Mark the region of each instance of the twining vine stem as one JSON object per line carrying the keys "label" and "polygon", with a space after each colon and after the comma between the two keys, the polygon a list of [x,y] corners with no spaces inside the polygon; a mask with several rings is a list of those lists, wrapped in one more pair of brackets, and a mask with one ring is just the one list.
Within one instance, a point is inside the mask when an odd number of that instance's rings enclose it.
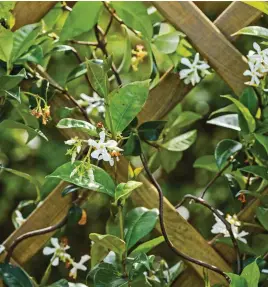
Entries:
{"label": "twining vine stem", "polygon": [[233,233],[231,225],[217,209],[213,207],[202,198],[201,197],[199,198],[195,196],[191,195],[185,195],[179,204],[175,207],[176,209],[182,205],[188,199],[200,204],[206,207],[214,213],[225,225],[230,235],[236,254],[237,260],[237,274],[240,274],[242,270],[242,263],[240,250],[236,239]]}
{"label": "twining vine stem", "polygon": [[10,246],[7,251],[7,255],[4,262],[9,263],[13,253],[18,244],[27,239],[36,236],[43,235],[47,233],[49,233],[61,228],[67,223],[68,219],[68,213],[60,222],[52,226],[47,227],[45,228],[32,231],[26,233],[18,237],[14,240]]}
{"label": "twining vine stem", "polygon": [[176,249],[172,242],[170,240],[167,234],[164,221],[164,198],[162,190],[160,186],[152,174],[148,166],[147,161],[144,154],[143,155],[143,151],[140,156],[143,165],[147,175],[152,183],[154,185],[158,192],[159,196],[159,218],[161,230],[164,237],[165,241],[169,247],[176,255],[181,257],[186,260],[193,263],[206,268],[215,272],[221,275],[230,283],[230,279],[222,270],[215,266],[202,261],[191,257],[183,253]]}

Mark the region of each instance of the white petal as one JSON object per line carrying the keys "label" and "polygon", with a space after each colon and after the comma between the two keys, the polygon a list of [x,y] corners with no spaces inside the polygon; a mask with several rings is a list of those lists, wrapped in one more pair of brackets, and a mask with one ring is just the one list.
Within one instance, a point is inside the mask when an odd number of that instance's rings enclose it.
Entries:
{"label": "white petal", "polygon": [[247,70],[242,74],[245,76],[252,76],[252,72],[248,70]]}
{"label": "white petal", "polygon": [[60,248],[60,246],[58,238],[53,238],[52,236],[51,240],[50,240],[52,245],[56,248]]}
{"label": "white petal", "polygon": [[91,157],[97,159],[101,160],[100,159],[101,150],[99,149],[96,150],[91,153]]}
{"label": "white petal", "polygon": [[110,140],[106,142],[105,145],[107,148],[112,148],[110,149],[117,147],[117,142],[114,140]]}
{"label": "white petal", "polygon": [[260,46],[255,42],[253,44],[254,49],[258,52],[262,51],[261,50]]}
{"label": "white petal", "polygon": [[193,70],[191,69],[184,69],[179,72],[180,79],[184,79],[186,77],[191,73],[192,73]]}
{"label": "white petal", "polygon": [[100,138],[100,142],[99,140],[100,143],[104,143],[105,139],[105,131],[101,131],[99,134]]}
{"label": "white petal", "polygon": [[55,253],[56,249],[57,248],[45,247],[43,250],[43,254],[46,255],[50,255]]}
{"label": "white petal", "polygon": [[103,149],[102,152],[102,156],[104,161],[110,161],[111,157],[112,156],[108,153],[106,149]]}
{"label": "white petal", "polygon": [[59,257],[54,258],[56,259],[51,258],[53,259],[52,264],[54,266],[58,266],[59,264]]}
{"label": "white petal", "polygon": [[196,53],[195,56],[193,64],[196,65],[198,62],[200,58],[199,55],[199,53]]}
{"label": "white petal", "polygon": [[189,59],[184,57],[184,58],[181,59],[181,63],[184,65],[188,66],[190,69],[192,66],[192,65]]}

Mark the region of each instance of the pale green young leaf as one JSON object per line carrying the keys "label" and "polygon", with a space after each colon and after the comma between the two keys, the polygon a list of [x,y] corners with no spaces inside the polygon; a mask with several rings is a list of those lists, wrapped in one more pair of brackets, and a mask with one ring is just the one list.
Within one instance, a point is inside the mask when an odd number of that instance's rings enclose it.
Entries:
{"label": "pale green young leaf", "polygon": [[248,5],[249,5],[255,8],[268,15],[268,3],[265,1],[242,1],[245,3]]}
{"label": "pale green young leaf", "polygon": [[13,46],[13,33],[9,30],[5,29],[4,27],[0,26],[0,60],[4,61],[5,62],[9,62]]}
{"label": "pale green young leaf", "polygon": [[99,234],[95,233],[91,233],[90,235],[89,233],[89,238],[96,244],[102,245],[102,246],[108,250],[115,252],[117,254],[122,255],[126,250],[126,243],[121,239],[113,235],[108,234],[104,235]]}
{"label": "pale green young leaf", "polygon": [[[137,115],[141,110],[145,103],[147,99],[149,91],[149,80],[139,82],[133,82],[113,91],[113,92],[109,94],[108,99],[109,105],[106,109],[106,118],[105,116],[106,123],[111,131],[113,127],[114,133],[119,133],[123,131],[131,122]],[[112,123],[110,121],[109,114],[110,112]]]}
{"label": "pale green young leaf", "polygon": [[82,120],[78,120],[70,118],[64,118],[59,121],[56,127],[62,129],[70,129],[68,128],[80,129],[92,136],[98,136],[98,134],[96,130],[96,127],[91,124],[87,122]]}
{"label": "pale green young leaf", "polygon": [[140,187],[142,184],[141,182],[133,181],[129,181],[126,183],[121,183],[116,187],[115,194],[115,203],[117,203],[119,201],[124,201],[131,195],[132,191]]}
{"label": "pale green young leaf", "polygon": [[231,273],[225,273],[230,277],[231,281],[230,287],[250,287],[252,286],[248,286],[247,281],[242,277],[238,275]]}
{"label": "pale green young leaf", "polygon": [[242,272],[241,277],[245,279],[247,282],[248,286],[253,287],[258,287],[258,285],[260,277],[260,271],[258,266],[255,260],[254,262],[253,262],[245,267]]}
{"label": "pale green young leaf", "polygon": [[259,37],[264,39],[268,39],[268,29],[260,26],[249,26],[241,29],[232,35],[247,35]]}
{"label": "pale green young leaf", "polygon": [[91,245],[90,255],[91,257],[91,268],[92,268],[98,264],[108,255],[110,251],[105,247],[102,245],[98,243],[95,243]]}
{"label": "pale green young leaf", "polygon": [[200,114],[199,114],[189,111],[184,111],[186,112],[182,112],[179,116],[174,122],[171,127],[174,128],[182,128],[190,125],[203,118],[202,117]]}
{"label": "pale green young leaf", "polygon": [[170,54],[176,51],[177,47],[179,43],[180,39],[179,33],[175,31],[175,32],[168,33],[156,36],[153,41],[156,46],[160,52],[167,54]]}
{"label": "pale green young leaf", "polygon": [[256,210],[256,215],[258,219],[262,225],[267,231],[268,229],[268,208],[262,207],[258,207]]}
{"label": "pale green young leaf", "polygon": [[138,241],[151,232],[155,225],[157,221],[159,213],[157,209],[148,210],[148,209],[143,207],[139,207],[132,210],[127,214],[124,225],[125,227],[124,231],[126,244],[127,246],[127,250],[128,250],[135,245]]}
{"label": "pale green young leaf", "polygon": [[93,171],[94,179],[93,181],[92,178],[87,172],[82,176],[78,175],[77,173],[71,177],[70,176],[72,172],[77,166],[81,164],[81,161],[77,161],[73,164],[70,162],[66,163],[59,167],[51,174],[46,177],[50,177],[59,178],[63,180],[74,184],[81,187],[106,194],[112,197],[114,197],[115,184],[114,184],[113,180],[107,172],[100,168],[94,165],[90,165]]}
{"label": "pale green young leaf", "polygon": [[195,142],[197,136],[197,132],[196,130],[192,130],[172,139],[169,141],[161,145],[164,148],[170,151],[177,151],[177,152],[186,150],[187,149]]}
{"label": "pale green young leaf", "polygon": [[84,1],[86,2],[76,2],[62,29],[60,36],[60,40],[63,41],[70,40],[79,35],[83,33],[91,30],[97,22],[102,9],[103,4],[99,1],[88,1],[90,2]]}

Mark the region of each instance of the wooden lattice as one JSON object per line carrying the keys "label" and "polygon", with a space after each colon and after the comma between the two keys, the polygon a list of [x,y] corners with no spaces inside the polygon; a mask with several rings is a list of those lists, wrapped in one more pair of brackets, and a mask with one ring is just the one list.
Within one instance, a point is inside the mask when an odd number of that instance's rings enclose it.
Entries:
{"label": "wooden lattice", "polygon": [[[243,90],[245,79],[242,74],[246,69],[246,63],[241,53],[230,43],[236,39],[230,35],[253,22],[261,16],[261,12],[241,2],[232,2],[213,24],[200,9],[193,2],[152,2],[155,6],[174,27],[186,34],[189,40],[200,54],[206,59],[213,68],[233,90],[238,95]],[[168,234],[175,247],[186,254],[214,265],[225,271],[231,271],[230,264],[234,258],[232,249],[223,245],[214,249],[206,241],[193,227],[178,214],[170,202],[165,199],[164,209],[165,221]],[[148,101],[138,117],[140,122],[162,118],[178,103],[185,97],[190,90],[190,86],[185,86],[176,74],[169,73],[158,86],[151,90]],[[67,184],[62,182],[53,190],[40,207],[35,210],[21,227],[13,232],[4,243],[7,249],[13,241],[21,234],[58,223],[66,214],[71,204],[71,198],[67,196],[62,199],[61,192]],[[27,24],[37,22],[54,6],[56,2],[47,1],[45,2],[17,2],[14,12],[16,22],[15,29]],[[47,234],[35,238],[27,239],[16,248],[12,258],[13,262],[22,266],[40,250],[52,234]],[[158,207],[158,196],[154,186],[142,175],[139,180],[143,182],[143,186],[131,196],[135,204],[151,208]],[[177,281],[174,286],[202,286],[203,271],[201,267],[192,263]],[[249,204],[240,214],[240,219],[250,221],[259,202],[255,200]],[[72,103],[63,95],[53,99],[52,107],[54,111],[61,106],[73,107]],[[208,272],[212,284],[219,283],[226,284],[225,279],[216,273]],[[119,166],[119,180],[125,181],[126,160],[122,159]],[[82,138],[84,136],[68,129],[60,131],[64,137],[69,138],[77,135]],[[52,116],[56,124],[58,120],[55,112]],[[0,256],[0,261],[4,259],[5,254]],[[96,193],[91,192],[90,196],[95,197]],[[155,229],[161,232],[158,224]]]}

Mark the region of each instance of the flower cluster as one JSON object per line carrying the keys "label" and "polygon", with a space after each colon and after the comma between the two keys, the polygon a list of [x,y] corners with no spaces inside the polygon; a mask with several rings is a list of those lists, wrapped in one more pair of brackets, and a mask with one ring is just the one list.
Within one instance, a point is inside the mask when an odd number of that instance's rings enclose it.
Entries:
{"label": "flower cluster", "polygon": [[66,251],[71,248],[69,247],[65,240],[61,242],[59,242],[58,238],[51,238],[51,243],[53,247],[45,247],[43,250],[43,254],[46,255],[52,255],[51,260],[52,267],[53,266],[58,266],[60,262],[60,261],[66,264],[67,267],[72,266],[71,271],[70,269],[69,275],[71,278],[76,279],[78,270],[85,271],[87,270],[87,266],[85,266],[85,263],[90,259],[90,255],[83,255],[80,260],[79,262],[75,262],[71,257],[71,255],[66,252]]}
{"label": "flower cluster", "polygon": [[86,108],[86,110],[87,114],[91,114],[93,110],[93,109],[97,109],[98,113],[101,114],[105,115],[105,102],[103,98],[99,97],[99,95],[95,92],[94,91],[92,97],[89,96],[83,93],[80,96],[80,98],[82,98],[77,101],[79,105]]}
{"label": "flower cluster", "polygon": [[180,79],[183,79],[185,84],[189,84],[190,82],[193,86],[196,84],[200,82],[201,78],[205,77],[205,76],[210,74],[211,73],[207,70],[211,67],[204,61],[201,61],[200,58],[199,53],[196,53],[193,62],[192,62],[187,58],[185,58],[185,57],[181,59],[181,64],[182,64],[188,67],[189,68],[183,69],[179,72]]}
{"label": "flower cluster", "polygon": [[[231,225],[232,231],[234,235],[234,237],[244,243],[247,243],[247,240],[244,238],[242,238],[250,233],[243,231],[239,232],[239,227],[241,227],[241,223],[238,219],[236,215],[230,216],[232,215],[228,215],[227,214],[226,219]],[[214,215],[216,222],[212,227],[211,232],[214,234],[223,234],[225,238],[226,237],[230,237],[230,234],[226,227],[226,226],[217,215],[214,214]],[[223,213],[219,211],[220,214],[223,215]]]}
{"label": "flower cluster", "polygon": [[31,114],[37,118],[38,120],[41,116],[42,118],[42,124],[45,125],[46,125],[48,121],[49,121],[51,117],[50,116],[50,106],[46,105],[43,109],[41,106],[42,105],[38,105],[37,107],[32,110],[31,109]]}
{"label": "flower cluster", "polygon": [[254,41],[253,46],[255,50],[250,50],[247,56],[248,60],[249,69],[244,72],[243,75],[251,77],[250,81],[246,82],[245,84],[253,86],[257,86],[260,84],[260,80],[264,75],[264,74],[268,72],[268,48],[261,51],[261,47],[255,42]]}
{"label": "flower cluster", "polygon": [[132,54],[131,63],[132,67],[135,72],[138,71],[138,67],[141,62],[143,62],[144,58],[148,55],[147,51],[144,51],[144,46],[142,45],[136,45],[136,49],[134,51],[132,48]]}

